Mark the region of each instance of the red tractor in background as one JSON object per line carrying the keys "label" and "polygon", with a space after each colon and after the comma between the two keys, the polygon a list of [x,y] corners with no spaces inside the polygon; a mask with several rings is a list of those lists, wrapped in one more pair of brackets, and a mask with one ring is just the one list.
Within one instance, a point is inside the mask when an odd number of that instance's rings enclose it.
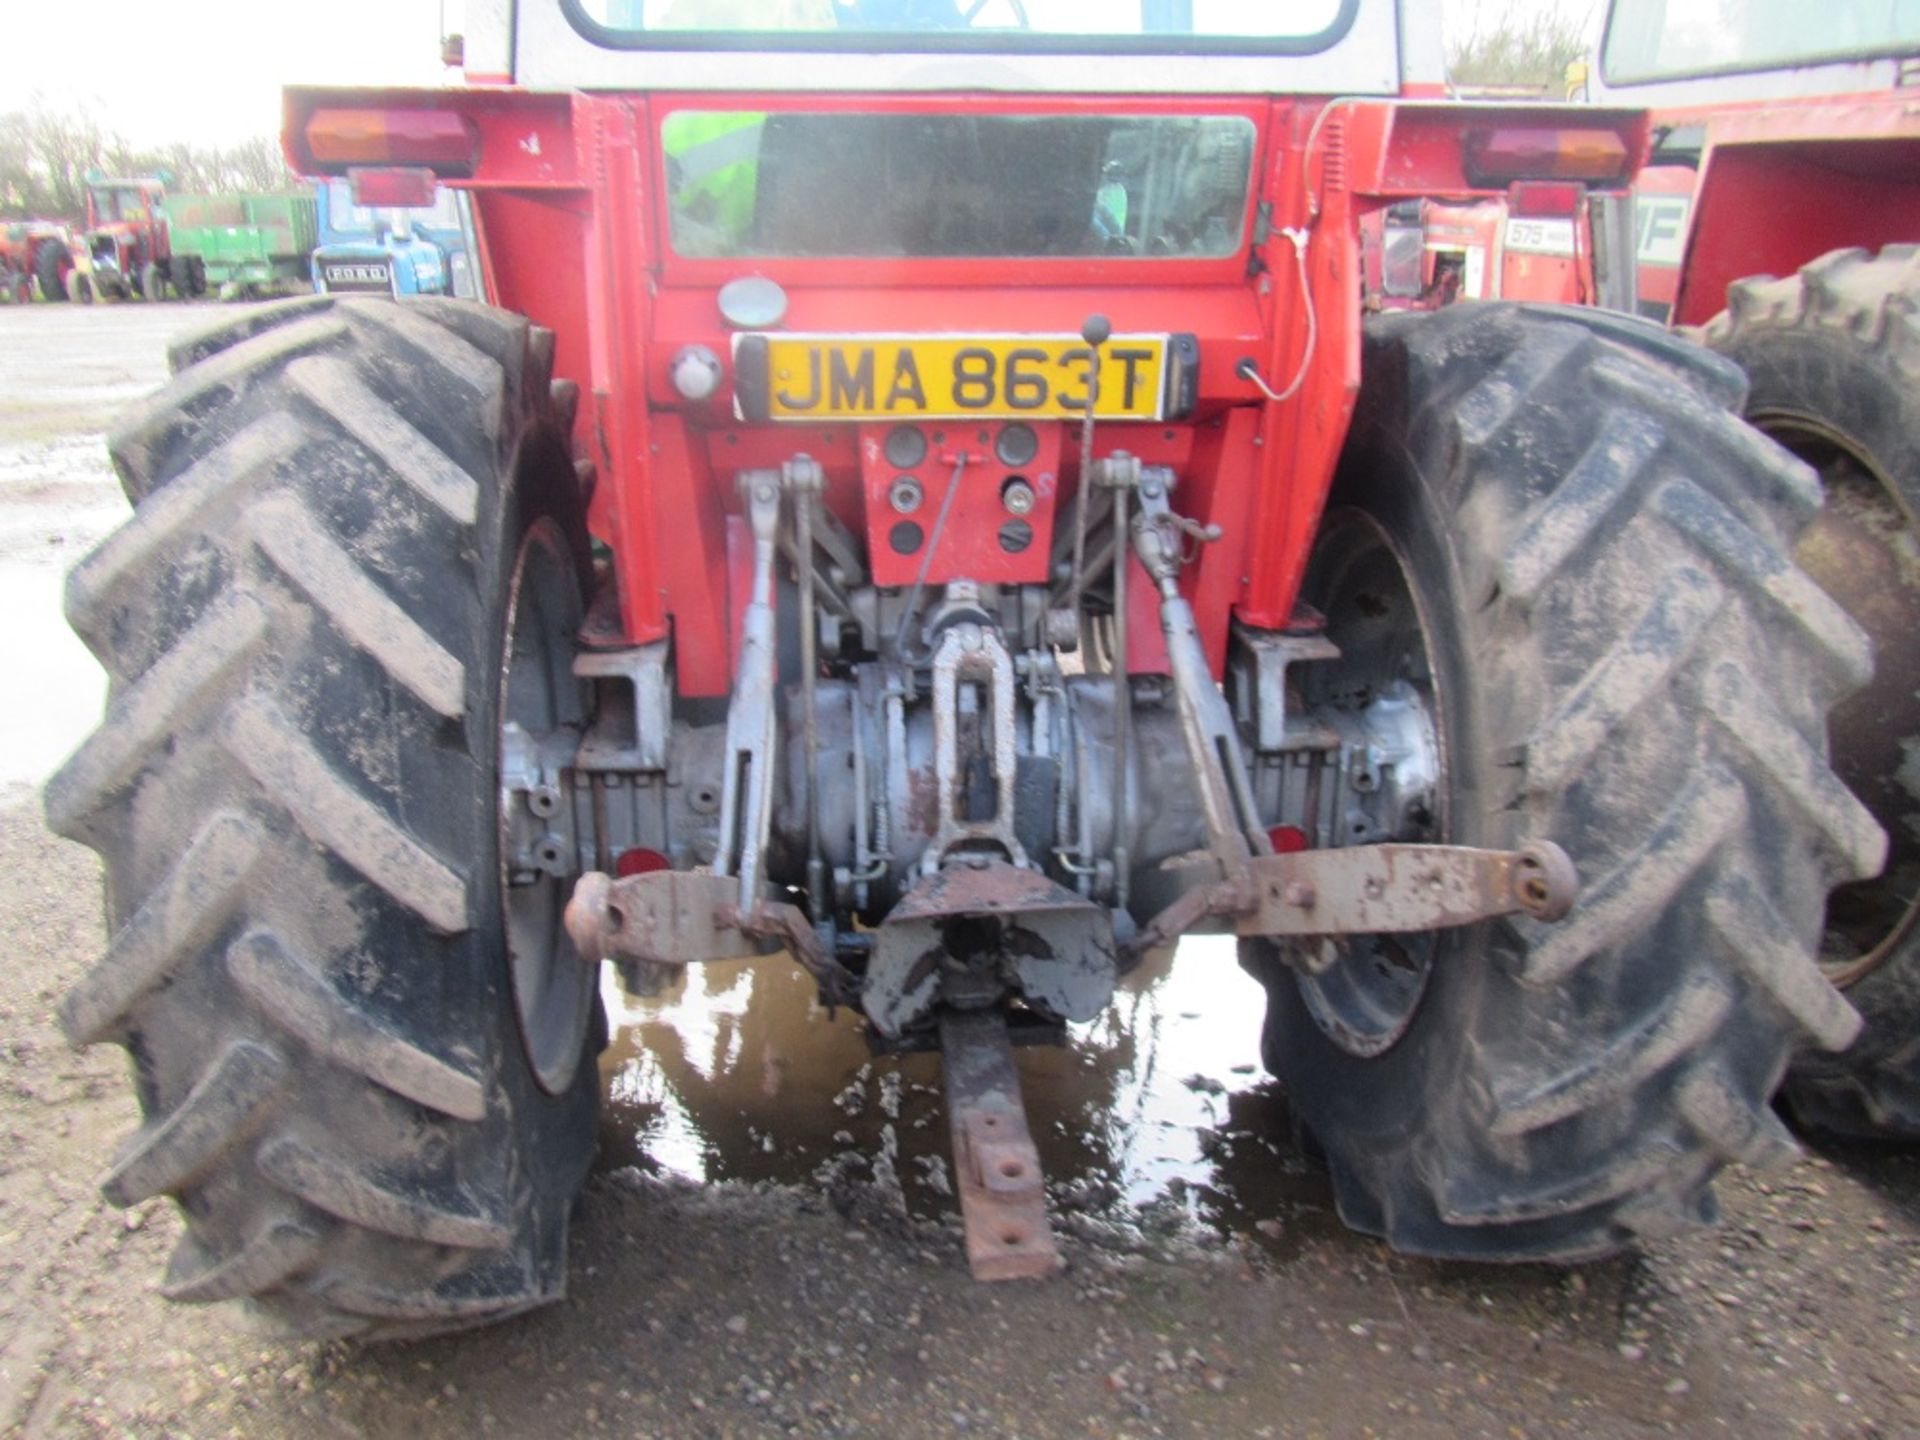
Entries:
{"label": "red tractor in background", "polygon": [[1822,496],[1815,472],[1741,423],[1737,368],[1653,327],[1599,310],[1496,302],[1364,315],[1361,236],[1368,217],[1408,200],[1514,199],[1529,184],[1624,194],[1648,139],[1637,111],[1444,103],[1436,10],[1369,0],[1264,7],[1036,0],[529,0],[470,8],[464,89],[289,91],[284,144],[297,171],[349,179],[361,204],[423,204],[437,181],[469,191],[486,304],[324,295],[248,312],[173,347],[174,381],[115,427],[109,448],[136,513],[69,577],[66,614],[112,676],[106,720],[46,788],[49,824],[103,855],[112,939],[59,1011],[70,1039],[127,1046],[146,1120],[108,1170],[112,1201],[176,1196],[188,1227],[162,1286],[177,1301],[243,1300],[294,1333],[407,1335],[503,1318],[562,1293],[567,1219],[594,1148],[602,961],[649,994],[694,963],[788,955],[828,1004],[857,1007],[877,1049],[941,1051],[969,1263],[984,1279],[1047,1273],[1057,1261],[1010,1048],[1096,1017],[1139,957],[1195,929],[1229,933],[1269,995],[1262,1050],[1327,1155],[1342,1216],[1412,1253],[1505,1260],[1578,1260],[1712,1218],[1715,1172],[1794,1151],[1768,1102],[1792,1049],[1849,1044],[1859,1019],[1814,963],[1829,889],[1879,871],[1886,837],[1826,763],[1828,708],[1872,673],[1864,634],[1790,559]]}
{"label": "red tractor in background", "polygon": [[169,225],[164,209],[165,181],[159,178],[114,178],[88,176],[86,224],[74,247],[74,264],[67,278],[67,297],[84,302],[97,298],[128,298],[137,295],[150,300],[162,299],[172,279],[173,258]]}
{"label": "red tractor in background", "polygon": [[67,278],[73,267],[70,249],[72,240],[65,226],[56,221],[30,220],[0,223],[0,298],[16,303],[30,302],[36,286],[42,299],[67,300]]}
{"label": "red tractor in background", "polygon": [[1920,87],[1920,6],[1763,0],[1707,5],[1678,0],[1614,0],[1600,54],[1598,97],[1652,108],[1655,144],[1638,184],[1640,313],[1678,327],[1741,366],[1750,381],[1744,409],[1751,422],[1822,473],[1827,505],[1797,545],[1796,560],[1875,640],[1878,667],[1872,684],[1836,708],[1829,724],[1839,773],[1878,816],[1892,842],[1885,874],[1835,891],[1822,965],[1867,1019],[1864,1036],[1841,1055],[1806,1055],[1791,1071],[1785,1097],[1803,1122],[1838,1134],[1920,1140]]}

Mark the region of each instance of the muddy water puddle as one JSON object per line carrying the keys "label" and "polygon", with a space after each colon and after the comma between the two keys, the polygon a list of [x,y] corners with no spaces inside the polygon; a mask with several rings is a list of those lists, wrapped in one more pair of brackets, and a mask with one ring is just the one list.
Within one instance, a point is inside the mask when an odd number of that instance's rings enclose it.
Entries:
{"label": "muddy water puddle", "polygon": [[[664,996],[636,1001],[609,979],[605,997],[615,1033],[602,1065],[609,1098],[602,1122],[602,1166],[630,1166],[701,1182],[769,1181],[826,1187],[846,1178],[897,1187],[909,1214],[933,1218],[953,1212],[947,1124],[937,1055],[873,1057],[854,1014],[827,1015],[803,972],[784,959],[697,968]],[[1126,1219],[1188,1220],[1219,1231],[1257,1232],[1279,1245],[1338,1229],[1325,1177],[1294,1146],[1286,1102],[1259,1063],[1258,1035],[1265,994],[1236,964],[1230,937],[1196,937],[1144,963],[1121,983],[1112,1006],[1094,1023],[1071,1027],[1067,1046],[1022,1048],[1017,1055],[1029,1115],[1054,1205]]]}

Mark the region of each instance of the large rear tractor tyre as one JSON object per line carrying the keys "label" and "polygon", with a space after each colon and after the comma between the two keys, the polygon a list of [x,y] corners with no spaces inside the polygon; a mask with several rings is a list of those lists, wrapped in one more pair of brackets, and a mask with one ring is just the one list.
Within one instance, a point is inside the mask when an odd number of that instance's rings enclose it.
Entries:
{"label": "large rear tractor tyre", "polygon": [[112,679],[106,721],[46,787],[51,827],[98,850],[106,866],[108,952],[62,1002],[60,1021],[75,1044],[112,1040],[127,1047],[145,1120],[112,1161],[103,1193],[122,1206],[172,1195],[188,1225],[161,1288],[180,1302],[240,1300],[273,1329],[296,1336],[407,1336],[489,1322],[559,1298],[566,1282],[566,1223],[595,1145],[598,1025],[591,975],[574,956],[532,1027],[516,979],[534,927],[508,934],[507,913],[522,898],[501,865],[498,746],[503,714],[523,708],[528,668],[549,702],[571,683],[567,619],[589,562],[577,480],[549,380],[551,337],[517,317],[469,303],[356,303],[322,296],[257,311],[173,347],[174,380],[110,436],[111,453],[136,513],[70,575],[66,614]]}
{"label": "large rear tractor tyre", "polygon": [[1859,1020],[1814,963],[1828,889],[1878,870],[1886,843],[1877,823],[1827,768],[1826,709],[1870,674],[1869,646],[1857,626],[1787,559],[1795,535],[1821,504],[1815,474],[1738,421],[1739,377],[1657,332],[1492,303],[1380,318],[1368,325],[1361,400],[1302,597],[1321,610],[1344,658],[1298,669],[1308,704],[1366,706],[1391,686],[1430,714],[1439,780],[1423,838],[1502,848],[1551,839],[1573,857],[1583,887],[1575,910],[1556,925],[1518,917],[1391,943],[1356,943],[1321,976],[1289,965],[1277,946],[1249,944],[1243,958],[1270,991],[1263,1052],[1328,1157],[1342,1217],[1410,1253],[1503,1261],[1582,1260],[1714,1218],[1711,1178],[1730,1161],[1766,1162],[1795,1152],[1768,1103],[1795,1044],[1847,1045]]}
{"label": "large rear tractor tyre", "polygon": [[1833,252],[1785,279],[1749,279],[1729,287],[1729,309],[1706,327],[1705,343],[1745,368],[1752,386],[1745,411],[1750,421],[1824,474],[1826,507],[1801,538],[1796,559],[1874,639],[1877,669],[1871,685],[1835,709],[1828,723],[1837,769],[1888,831],[1892,846],[1884,875],[1837,891],[1829,910],[1822,964],[1866,1020],[1861,1038],[1841,1055],[1807,1054],[1793,1062],[1783,1094],[1794,1119],[1810,1129],[1847,1137],[1920,1140],[1920,246],[1907,245],[1874,254],[1858,249]]}

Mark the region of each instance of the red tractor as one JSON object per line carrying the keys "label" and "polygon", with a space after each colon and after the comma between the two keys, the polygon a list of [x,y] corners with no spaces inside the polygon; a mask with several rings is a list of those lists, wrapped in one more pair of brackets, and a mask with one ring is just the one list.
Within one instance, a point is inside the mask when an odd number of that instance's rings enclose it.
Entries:
{"label": "red tractor", "polygon": [[1920,1140],[1920,171],[1920,109],[1912,83],[1920,65],[1920,8],[1847,0],[1811,8],[1794,0],[1746,0],[1732,6],[1689,6],[1681,0],[1614,0],[1599,66],[1605,97],[1653,107],[1655,146],[1639,183],[1641,312],[1684,329],[1741,367],[1749,381],[1742,407],[1753,424],[1821,472],[1827,505],[1797,543],[1796,562],[1869,633],[1878,654],[1873,683],[1835,709],[1829,722],[1838,772],[1888,830],[1892,848],[1885,874],[1835,891],[1822,948],[1823,969],[1867,1019],[1863,1037],[1843,1053],[1806,1055],[1790,1072],[1785,1099],[1805,1124],[1844,1135]]}
{"label": "red tractor", "polygon": [[67,278],[73,267],[70,251],[71,239],[65,227],[56,221],[30,220],[0,223],[0,299],[22,304],[32,300],[36,285],[43,300],[66,300]]}
{"label": "red tractor", "polygon": [[173,259],[169,227],[164,208],[165,181],[155,178],[123,179],[89,176],[86,227],[75,248],[85,254],[67,278],[69,296],[74,299],[129,298],[136,294],[150,300],[161,300],[171,279]]}
{"label": "red tractor", "polygon": [[1625,316],[1501,302],[1362,316],[1361,222],[1405,199],[1468,201],[1538,183],[1623,191],[1647,142],[1645,117],[1623,109],[1445,104],[1433,9],[1366,0],[1265,7],[1012,0],[522,1],[467,34],[465,89],[289,91],[284,141],[298,171],[348,177],[365,203],[412,204],[437,180],[469,191],[486,303],[320,296],[253,311],[174,347],[174,381],[115,428],[110,450],[136,514],[72,573],[66,613],[113,677],[106,721],[46,788],[49,823],[103,855],[112,939],[59,1012],[70,1038],[127,1045],[146,1117],[104,1181],[114,1202],[176,1196],[189,1227],[163,1285],[179,1301],[243,1300],[295,1332],[400,1336],[509,1316],[562,1293],[567,1217],[594,1148],[602,961],[648,992],[696,961],[799,963],[828,1004],[858,1007],[878,1049],[942,1052],[969,1262],[985,1278],[1046,1273],[1056,1257],[1010,1049],[1095,1017],[1141,955],[1195,929],[1231,933],[1269,994],[1263,1052],[1326,1153],[1344,1218],[1412,1253],[1507,1260],[1579,1260],[1710,1218],[1716,1171],[1793,1151],[1767,1102],[1793,1048],[1850,1043],[1859,1020],[1814,961],[1829,888],[1878,872],[1886,838],[1826,763],[1826,713],[1872,671],[1864,634],[1790,559],[1822,496],[1817,474],[1743,424],[1734,366]]}

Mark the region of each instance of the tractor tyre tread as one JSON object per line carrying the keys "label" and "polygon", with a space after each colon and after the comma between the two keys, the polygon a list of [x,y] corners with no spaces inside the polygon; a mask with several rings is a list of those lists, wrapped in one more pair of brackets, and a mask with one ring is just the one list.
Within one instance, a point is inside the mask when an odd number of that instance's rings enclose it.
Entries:
{"label": "tractor tyre tread", "polygon": [[1488,303],[1368,323],[1362,397],[1328,513],[1348,505],[1394,517],[1426,615],[1452,741],[1454,841],[1503,847],[1548,838],[1567,848],[1582,877],[1580,902],[1555,926],[1516,917],[1442,937],[1433,983],[1408,1033],[1376,1060],[1350,1057],[1322,1034],[1279,952],[1254,944],[1246,958],[1271,995],[1263,1050],[1328,1155],[1342,1216],[1410,1253],[1509,1261],[1587,1259],[1712,1218],[1711,1177],[1727,1163],[1793,1153],[1767,1102],[1795,1042],[1847,1043],[1859,1023],[1812,959],[1827,890],[1880,864],[1885,836],[1825,765],[1825,709],[1866,674],[1864,638],[1786,558],[1793,534],[1819,503],[1818,479],[1781,449],[1752,443],[1731,408],[1742,394],[1721,365],[1680,363],[1672,346],[1554,309]]}
{"label": "tractor tyre tread", "polygon": [[[497,926],[491,762],[505,571],[526,489],[574,483],[546,398],[537,331],[518,318],[419,314],[417,324],[444,330],[451,360],[395,336],[387,303],[319,298],[252,314],[178,350],[175,379],[112,436],[111,453],[139,506],[69,577],[68,614],[111,678],[105,722],[45,788],[49,823],[98,850],[106,867],[110,937],[105,955],[66,995],[58,1017],[73,1044],[112,1040],[127,1047],[145,1120],[110,1165],[103,1192],[116,1205],[172,1195],[187,1225],[161,1289],[177,1301],[240,1301],[285,1336],[397,1338],[485,1323],[556,1299],[564,1292],[566,1219],[592,1156],[598,1077],[586,1062],[564,1095],[540,1092],[523,1058]],[[539,482],[512,480],[533,445],[551,445]]]}
{"label": "tractor tyre tread", "polygon": [[[1703,341],[1747,370],[1753,383],[1748,414],[1761,427],[1802,417],[1836,429],[1864,454],[1905,514],[1908,527],[1920,531],[1920,246],[1905,243],[1873,252],[1856,248],[1828,252],[1785,278],[1753,277],[1730,285],[1727,309],[1705,326]],[[1809,1052],[1794,1059],[1782,1096],[1793,1118],[1809,1131],[1852,1139],[1920,1140],[1920,925],[1909,915],[1909,929],[1884,961],[1845,991],[1866,1022],[1857,1043],[1839,1054]]]}

